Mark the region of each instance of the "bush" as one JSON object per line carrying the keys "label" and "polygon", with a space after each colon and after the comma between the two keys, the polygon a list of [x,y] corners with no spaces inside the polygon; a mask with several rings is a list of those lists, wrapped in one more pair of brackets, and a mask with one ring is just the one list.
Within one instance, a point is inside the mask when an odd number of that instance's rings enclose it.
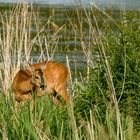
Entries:
{"label": "bush", "polygon": [[[119,101],[119,106],[121,113],[125,115],[126,116],[131,116],[134,120],[134,125],[135,129],[139,131],[140,129],[140,122],[139,118],[140,114],[140,78],[140,39],[139,20],[138,22],[139,17],[139,13],[135,12],[128,12],[124,19],[125,19],[120,25],[119,32],[115,33],[115,34],[106,26],[105,25],[106,31],[102,40],[102,42],[104,45],[105,50],[111,69],[113,77],[113,81],[116,93],[116,96]],[[90,109],[94,110],[98,108],[100,111],[98,116],[103,116],[99,118],[104,122],[105,122],[105,117],[106,113],[105,113],[109,105],[112,106],[112,102],[110,96],[108,92],[108,87],[106,77],[106,73],[104,65],[103,65],[105,60],[100,60],[99,64],[96,70],[91,70],[91,76],[90,83],[83,86],[87,88],[85,88],[79,92],[79,94],[75,101],[76,104],[79,104],[80,107],[78,111],[83,115],[88,113]]]}

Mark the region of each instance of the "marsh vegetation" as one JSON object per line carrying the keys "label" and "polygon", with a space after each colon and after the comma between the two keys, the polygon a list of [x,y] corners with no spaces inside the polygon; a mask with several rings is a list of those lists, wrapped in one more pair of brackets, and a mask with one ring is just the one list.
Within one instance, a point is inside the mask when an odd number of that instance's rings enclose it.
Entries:
{"label": "marsh vegetation", "polygon": [[[19,4],[5,8],[1,8],[0,17],[0,91],[0,111],[0,139],[6,140],[7,139],[13,140],[17,139],[22,140],[32,139],[49,140],[124,140],[138,140],[140,133],[140,48],[140,15],[139,11],[118,11],[111,9],[101,9],[97,7],[83,8],[76,7],[70,8],[63,7],[61,12],[57,8],[51,7],[47,8],[34,6],[23,4]],[[31,102],[26,102],[18,113],[14,108],[14,95],[11,87],[11,83],[16,72],[21,68],[25,67],[24,61],[39,62],[47,59],[55,59],[65,63],[69,69],[70,74],[69,83],[69,93],[72,99],[72,103],[68,107],[64,102],[64,107],[60,108],[52,104],[52,103],[47,96],[47,94],[37,99],[34,111],[31,107]],[[79,69],[78,64],[84,64]],[[65,57],[56,57],[56,55],[61,56],[61,54]],[[80,58],[81,61],[76,61],[76,59]],[[70,54],[76,54],[76,56],[68,55]],[[54,17],[59,14],[59,18]],[[41,13],[44,9],[45,12]],[[47,17],[45,18],[47,12]]]}

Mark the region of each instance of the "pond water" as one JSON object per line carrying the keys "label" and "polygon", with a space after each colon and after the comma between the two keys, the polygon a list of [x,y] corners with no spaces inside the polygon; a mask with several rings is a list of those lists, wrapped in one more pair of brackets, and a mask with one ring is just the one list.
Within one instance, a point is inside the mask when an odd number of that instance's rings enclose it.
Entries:
{"label": "pond water", "polygon": [[[70,5],[70,4],[65,7],[56,5],[43,5],[43,3],[48,4],[49,4],[49,2],[53,3],[54,1],[36,0],[33,2],[38,4],[34,6],[35,12],[39,11],[39,14],[37,18],[38,23],[42,28],[51,16],[50,22],[51,21],[42,33],[42,45],[41,43],[42,47],[45,42],[44,41],[44,35],[47,40],[51,40],[51,37],[55,39],[48,44],[50,45],[53,49],[57,43],[57,46],[53,59],[61,62],[66,63],[66,56],[69,58],[70,62],[71,70],[72,68],[74,72],[75,70],[75,76],[77,72],[82,71],[86,68],[87,64],[87,60],[82,50],[81,43],[78,37],[77,37],[68,20],[68,15],[72,22],[75,27],[75,28],[79,28],[79,24],[77,18],[77,13],[76,9],[71,6]],[[90,39],[90,31],[87,23],[87,19],[84,14],[83,18],[84,26],[83,31],[84,39],[86,39],[87,47],[94,46],[94,44],[89,44],[91,43]],[[38,54],[40,48],[38,44],[38,42],[36,42],[34,47],[33,48],[33,52],[31,58],[32,56],[33,61],[36,61],[39,57],[40,54]],[[120,11],[118,10],[114,10],[113,13],[111,9],[111,15],[115,21],[116,22],[120,22]],[[100,27],[100,30],[104,31],[104,23],[102,18],[101,20],[101,15],[97,12],[96,18]],[[6,5],[0,4],[0,12],[4,12],[9,10],[9,5]],[[64,25],[65,23],[65,26],[62,31],[60,31],[54,38],[53,36],[57,29]],[[31,29],[31,36],[32,36],[36,35],[37,31],[34,25]],[[116,28],[115,26],[111,21],[107,21],[108,23],[115,32]],[[1,4],[3,2],[18,2],[15,0],[0,0]],[[94,60],[98,59],[98,54],[94,51],[90,53],[92,53],[95,59]],[[54,4],[63,4],[61,3],[65,1],[59,0],[61,1],[57,0],[55,1],[56,3]],[[64,2],[67,4],[72,1],[68,0]],[[135,0],[136,4],[140,0]],[[95,22],[93,19],[93,27]],[[79,8],[80,13],[84,12],[82,10],[81,12]],[[2,29],[0,26],[0,31],[2,31]]]}
{"label": "pond water", "polygon": [[[140,7],[140,0],[123,0],[125,1],[121,0],[27,0],[27,2],[30,2],[38,4],[43,4],[58,5],[74,5],[79,4],[83,6],[88,6],[92,4],[94,5],[94,4],[98,5],[102,7],[107,6],[114,6],[120,9],[122,6],[123,5],[124,7],[124,4],[126,8],[137,9],[139,9]],[[23,1],[24,0],[0,0],[0,3],[15,3]]]}

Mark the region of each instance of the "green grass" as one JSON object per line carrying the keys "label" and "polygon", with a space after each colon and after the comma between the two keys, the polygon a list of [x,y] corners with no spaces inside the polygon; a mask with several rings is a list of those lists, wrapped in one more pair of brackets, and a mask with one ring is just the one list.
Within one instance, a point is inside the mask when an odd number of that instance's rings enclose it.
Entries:
{"label": "green grass", "polygon": [[[45,96],[37,99],[36,103],[35,110],[32,110],[32,106],[31,102],[26,102],[19,112],[15,112],[14,109],[14,104],[12,103],[13,99],[9,99],[7,104],[4,103],[1,96],[0,108],[1,106],[0,125],[0,130],[1,138],[6,139],[4,138],[13,139],[23,139],[21,140],[28,139],[52,139],[56,140],[60,139],[61,140],[66,139],[70,140],[79,139],[91,139],[106,140],[110,139],[115,140],[117,136],[116,135],[116,123],[114,113],[114,111],[108,108],[105,112],[104,121],[103,120],[101,115],[102,113],[101,109],[97,108],[89,111],[89,114],[85,112],[87,112],[86,108],[84,108],[86,117],[84,117],[71,107],[68,107],[68,109],[65,105],[64,108],[59,108],[53,105],[48,98],[46,94]],[[123,137],[125,137],[125,139],[131,139],[133,136],[133,121],[131,117],[124,117],[123,115],[121,116]],[[78,106],[74,108],[79,108],[79,106]],[[81,106],[83,106],[82,103]]]}
{"label": "green grass", "polygon": [[[15,109],[14,93],[11,89],[11,84],[14,76],[19,69],[24,65],[23,56],[25,60],[31,60],[31,54],[34,49],[34,42],[40,42],[39,46],[40,60],[43,60],[49,57],[49,53],[54,53],[57,46],[51,46],[50,42],[54,42],[54,38],[50,39],[48,43],[45,39],[45,48],[41,43],[42,35],[49,20],[42,26],[40,27],[37,21],[37,17],[35,14],[34,9],[28,7],[28,5],[18,5],[11,9],[11,14],[0,14],[0,18],[2,30],[0,34],[0,58],[1,62],[0,71],[0,82],[1,86],[0,97],[0,139],[18,140],[35,140],[39,139],[56,140],[138,140],[140,132],[140,123],[139,119],[140,113],[140,101],[139,103],[140,95],[140,40],[139,17],[139,12],[135,11],[120,11],[120,21],[116,22],[108,11],[103,11],[96,7],[96,11],[103,22],[101,28],[94,12],[94,8],[80,10],[76,7],[74,14],[77,19],[75,24],[68,12],[65,11],[67,16],[68,25],[64,28],[63,24],[52,36],[54,37],[59,33],[65,32],[67,26],[72,30],[75,35],[75,40],[79,40],[81,44],[81,49],[84,53],[87,61],[87,65],[83,73],[78,77],[72,76],[72,72],[69,66],[70,61],[67,57],[67,65],[70,71],[69,92],[72,98],[72,102],[68,107],[64,102],[64,107],[60,108],[52,104],[47,94],[42,97],[36,99],[35,109],[32,106],[32,102],[26,102],[22,104],[20,111],[16,112]],[[33,24],[37,31],[33,36],[29,33]],[[85,33],[85,27],[89,34],[88,39],[84,37]],[[96,60],[94,60],[93,51],[97,52],[98,56]],[[110,26],[109,22],[111,22],[113,26]]]}

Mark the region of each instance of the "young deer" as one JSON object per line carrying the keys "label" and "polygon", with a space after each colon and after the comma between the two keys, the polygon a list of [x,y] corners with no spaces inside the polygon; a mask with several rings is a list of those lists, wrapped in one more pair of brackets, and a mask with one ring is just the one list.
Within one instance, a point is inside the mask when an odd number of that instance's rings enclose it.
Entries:
{"label": "young deer", "polygon": [[43,66],[37,69],[36,69],[32,66],[31,68],[23,70],[19,70],[15,76],[12,84],[12,87],[15,93],[15,98],[17,102],[23,101],[26,100],[30,100],[33,98],[33,94],[35,91],[37,96],[42,96],[44,94],[45,90],[46,84],[43,72]]}
{"label": "young deer", "polygon": [[44,74],[46,79],[45,78],[46,84],[46,92],[48,95],[52,100],[54,104],[58,104],[59,102],[59,100],[55,97],[53,95],[54,91],[55,92],[59,95],[64,99],[64,101],[68,103],[70,100],[70,98],[68,94],[67,90],[68,74],[69,76],[68,70],[66,66],[60,63],[53,61],[46,61],[44,62],[33,64],[30,66],[36,69],[38,69],[44,65],[45,65],[44,69],[43,70]]}

